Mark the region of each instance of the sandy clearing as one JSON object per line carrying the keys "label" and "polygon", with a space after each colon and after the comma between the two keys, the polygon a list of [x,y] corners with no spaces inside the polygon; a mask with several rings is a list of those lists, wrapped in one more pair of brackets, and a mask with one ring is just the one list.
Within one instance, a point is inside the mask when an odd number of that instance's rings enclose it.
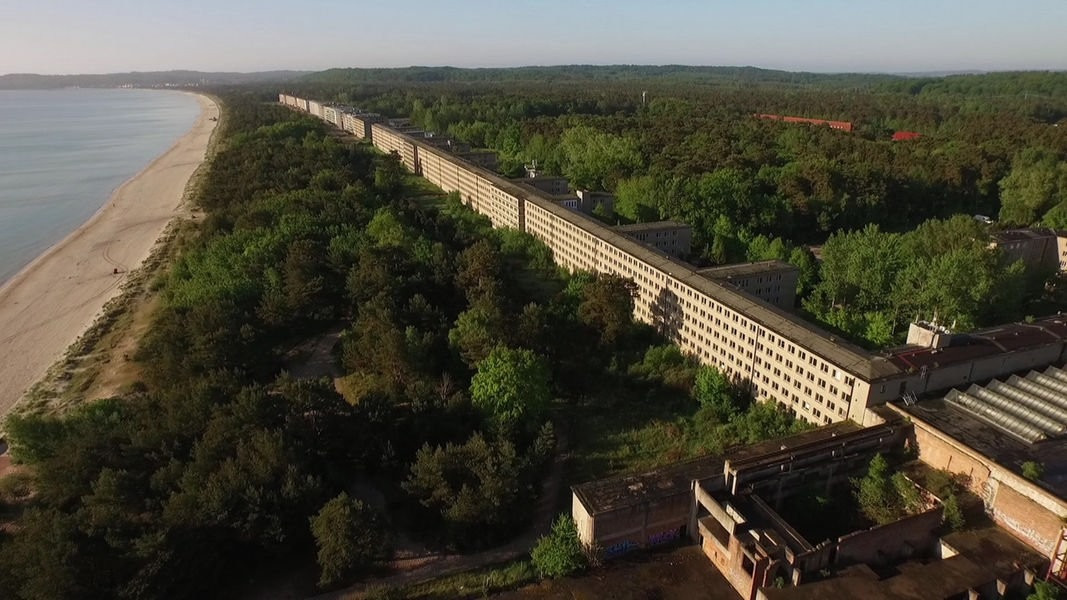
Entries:
{"label": "sandy clearing", "polygon": [[143,170],[118,188],[104,206],[88,221],[36,259],[0,288],[0,416],[4,416],[23,395],[94,321],[106,302],[117,295],[125,278],[144,261],[170,221],[181,212],[185,188],[190,178],[204,159],[219,113],[218,105],[205,96],[197,95],[202,110],[191,130]]}

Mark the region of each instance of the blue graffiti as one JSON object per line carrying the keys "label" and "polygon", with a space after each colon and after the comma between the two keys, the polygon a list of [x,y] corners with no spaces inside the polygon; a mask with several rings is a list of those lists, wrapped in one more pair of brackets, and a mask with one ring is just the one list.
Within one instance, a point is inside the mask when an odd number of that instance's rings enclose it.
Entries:
{"label": "blue graffiti", "polygon": [[638,547],[638,545],[632,541],[626,540],[627,541],[620,542],[608,547],[604,550],[604,556],[608,558],[624,554]]}
{"label": "blue graffiti", "polygon": [[648,545],[652,546],[669,543],[678,540],[680,537],[680,529],[672,529],[648,537]]}

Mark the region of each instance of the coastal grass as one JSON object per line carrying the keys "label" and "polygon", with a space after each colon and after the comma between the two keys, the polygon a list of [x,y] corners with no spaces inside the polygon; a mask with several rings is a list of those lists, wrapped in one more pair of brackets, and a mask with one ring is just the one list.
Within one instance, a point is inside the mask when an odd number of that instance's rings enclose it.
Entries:
{"label": "coastal grass", "polygon": [[175,219],[167,228],[150,255],[141,266],[130,274],[119,295],[106,303],[97,319],[68,349],[63,357],[49,369],[45,376],[31,388],[21,402],[15,405],[14,412],[25,414],[39,414],[60,413],[84,401],[93,399],[91,392],[106,383],[100,380],[106,370],[114,370],[115,349],[132,345],[130,335],[136,324],[144,324],[155,304],[156,292],[152,283],[164,274],[174,258],[185,244],[181,241],[195,234],[195,227],[189,220]]}

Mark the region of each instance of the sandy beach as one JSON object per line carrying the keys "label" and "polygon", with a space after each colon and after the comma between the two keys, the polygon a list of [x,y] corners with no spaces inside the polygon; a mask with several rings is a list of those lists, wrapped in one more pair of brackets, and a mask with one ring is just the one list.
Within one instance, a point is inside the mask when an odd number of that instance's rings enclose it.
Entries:
{"label": "sandy beach", "polygon": [[197,95],[202,110],[191,130],[143,170],[121,186],[92,218],[36,259],[0,288],[0,416],[4,415],[94,321],[105,303],[117,295],[125,278],[145,260],[171,220],[180,213],[186,184],[204,159],[220,110],[211,99]]}

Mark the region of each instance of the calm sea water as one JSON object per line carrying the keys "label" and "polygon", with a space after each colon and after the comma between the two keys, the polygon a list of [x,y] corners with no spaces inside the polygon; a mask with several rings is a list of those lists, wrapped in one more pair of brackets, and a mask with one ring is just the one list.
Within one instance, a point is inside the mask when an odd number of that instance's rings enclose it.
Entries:
{"label": "calm sea water", "polygon": [[123,182],[142,170],[192,127],[200,108],[194,96],[169,91],[72,89],[43,91],[0,91],[0,284],[91,217]]}

